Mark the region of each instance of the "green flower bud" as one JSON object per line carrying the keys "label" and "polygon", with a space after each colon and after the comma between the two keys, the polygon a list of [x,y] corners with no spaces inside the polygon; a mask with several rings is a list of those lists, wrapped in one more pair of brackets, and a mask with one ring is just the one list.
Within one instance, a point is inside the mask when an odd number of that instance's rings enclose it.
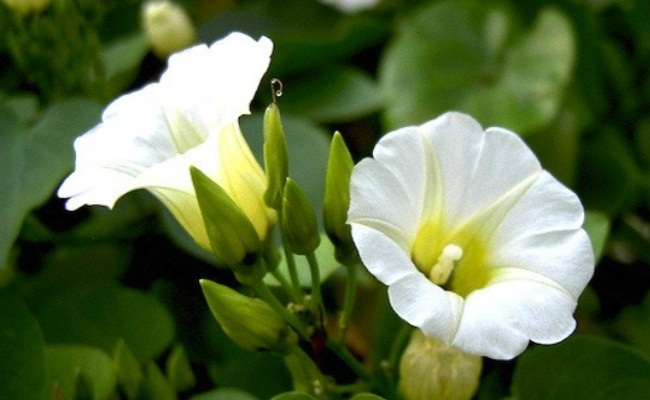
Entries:
{"label": "green flower bud", "polygon": [[196,31],[192,22],[188,15],[182,7],[174,3],[167,0],[153,0],[145,3],[143,7],[142,16],[144,31],[154,53],[161,58],[165,58],[172,53],[179,51],[187,47],[196,41]]}
{"label": "green flower bud", "polygon": [[296,334],[288,328],[286,323],[267,303],[259,299],[245,296],[226,286],[208,280],[202,279],[200,282],[204,296],[212,313],[228,336],[241,347],[250,350],[273,350],[283,353],[287,352],[289,347],[297,342]]}
{"label": "green flower bud", "polygon": [[323,208],[323,218],[325,231],[337,250],[336,256],[339,261],[345,264],[352,259],[356,258],[356,252],[351,235],[351,228],[346,222],[350,199],[350,179],[354,163],[350,153],[342,137],[339,132],[335,132],[331,143],[326,176],[326,181]]}
{"label": "green flower bud", "polygon": [[266,204],[273,208],[278,209],[281,205],[283,188],[288,175],[288,157],[285,136],[281,120],[279,109],[275,103],[273,103],[267,107],[264,116],[264,152],[265,166],[268,185],[264,197]]}
{"label": "green flower bud", "polygon": [[427,338],[419,329],[413,332],[411,339],[401,359],[399,368],[400,374],[399,388],[405,400],[426,400],[430,399],[445,400],[470,400],[474,395],[478,387],[482,366],[482,357],[468,354],[456,348],[434,339]]}
{"label": "green flower bud", "polygon": [[282,225],[289,247],[293,253],[304,255],[311,253],[316,250],[320,243],[320,236],[318,231],[316,215],[312,206],[308,198],[296,183],[288,177],[285,187],[282,206]]}
{"label": "green flower bud", "polygon": [[262,279],[266,271],[260,255],[263,249],[263,245],[253,225],[241,208],[235,204],[223,188],[214,182],[198,169],[191,167],[191,176],[199,206],[210,242],[212,250],[219,263],[227,266],[233,270],[238,280],[245,283]]}

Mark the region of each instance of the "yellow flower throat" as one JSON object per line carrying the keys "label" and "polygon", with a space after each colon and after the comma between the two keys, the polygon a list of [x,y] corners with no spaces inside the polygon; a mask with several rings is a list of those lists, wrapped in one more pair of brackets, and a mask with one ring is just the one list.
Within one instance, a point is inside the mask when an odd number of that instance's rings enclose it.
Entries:
{"label": "yellow flower throat", "polygon": [[490,279],[492,270],[486,264],[487,255],[486,246],[474,235],[470,234],[468,227],[449,235],[441,234],[440,224],[433,221],[429,221],[422,224],[415,237],[411,251],[411,258],[416,266],[431,282],[454,292],[464,297],[473,291],[485,286]]}

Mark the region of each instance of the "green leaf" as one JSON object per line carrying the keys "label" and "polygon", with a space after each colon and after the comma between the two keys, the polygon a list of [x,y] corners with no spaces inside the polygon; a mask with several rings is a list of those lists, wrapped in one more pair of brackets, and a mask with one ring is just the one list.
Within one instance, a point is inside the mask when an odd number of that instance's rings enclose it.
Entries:
{"label": "green leaf", "polygon": [[258,398],[242,390],[233,388],[221,388],[196,395],[191,397],[190,400],[258,400]]}
{"label": "green leaf", "polygon": [[133,289],[112,285],[94,290],[72,290],[55,297],[39,313],[39,318],[47,343],[64,343],[77,342],[99,347],[111,353],[121,338],[126,344],[139,360],[157,358],[174,340],[175,326],[167,309],[152,295]]}
{"label": "green leaf", "polygon": [[137,33],[129,36],[118,39],[108,45],[103,51],[101,55],[104,68],[105,78],[110,89],[109,97],[114,97],[128,87],[134,78],[143,59],[149,50],[149,44],[143,33],[139,31]]}
{"label": "green leaf", "polygon": [[646,295],[642,304],[624,309],[618,317],[614,325],[617,332],[625,339],[639,349],[648,357],[650,357],[650,327],[650,293]]}
{"label": "green leaf", "polygon": [[370,393],[361,393],[352,397],[351,400],[384,400],[384,398]]}
{"label": "green leaf", "polygon": [[144,377],[138,398],[138,400],[176,400],[177,398],[176,394],[172,386],[162,373],[156,364],[152,361],[148,361],[145,365],[144,370]]}
{"label": "green leaf", "polygon": [[0,361],[0,400],[43,400],[46,395],[46,375],[44,341],[38,323],[24,303],[20,299],[0,290]]}
{"label": "green leaf", "polygon": [[389,33],[390,25],[386,21],[364,14],[360,14],[343,18],[332,9],[314,1],[294,0],[283,0],[266,2],[250,2],[248,6],[237,7],[220,15],[204,24],[199,33],[202,40],[210,42],[235,30],[245,32],[254,37],[264,35],[273,39],[275,46],[273,58],[268,75],[282,77],[315,68],[319,68],[336,60],[348,57],[374,45],[384,38]]}
{"label": "green leaf", "polygon": [[300,78],[286,81],[284,87],[285,96],[279,99],[279,104],[285,112],[310,118],[316,121],[324,123],[338,123],[354,120],[379,110],[382,104],[381,94],[377,85],[368,74],[359,69],[349,67],[329,66],[324,70],[310,73]]}
{"label": "green leaf", "polygon": [[126,345],[123,340],[120,339],[113,355],[113,361],[116,373],[117,383],[121,390],[129,400],[135,399],[139,390],[143,377],[143,372],[139,363],[131,351]]}
{"label": "green leaf", "polygon": [[605,214],[594,211],[587,211],[585,217],[584,228],[591,240],[596,262],[599,260],[602,255],[603,249],[610,231],[610,220]]}
{"label": "green leaf", "polygon": [[470,113],[485,126],[503,126],[522,134],[537,130],[550,122],[557,112],[565,87],[569,82],[574,61],[574,41],[569,21],[556,9],[543,10],[530,30],[522,32],[512,14],[502,6],[487,2],[466,1],[429,3],[402,20],[395,38],[389,45],[383,57],[380,72],[380,83],[387,103],[386,120],[390,128],[424,122],[446,111],[453,109]]}
{"label": "green leaf", "polygon": [[183,346],[177,343],[172,349],[166,361],[166,375],[173,388],[177,391],[185,391],[191,389],[196,382],[195,377]]}
{"label": "green leaf", "polygon": [[0,218],[3,222],[0,226],[0,269],[4,268],[9,250],[18,235],[24,217],[30,210],[46,201],[64,176],[73,166],[73,155],[72,140],[97,121],[100,111],[99,105],[86,99],[72,99],[54,105],[48,108],[35,126],[28,128],[21,123],[18,116],[8,107],[0,105],[0,147],[4,153],[0,160],[0,191],[3,195],[3,200],[0,204]]}
{"label": "green leaf", "polygon": [[575,336],[557,345],[546,347],[536,347],[524,353],[518,361],[513,378],[512,393],[517,399],[536,400],[549,400],[582,399],[597,400],[624,399],[628,400],[645,399],[650,391],[650,360],[641,356],[632,349],[616,342],[600,338],[584,336]]}
{"label": "green leaf", "polygon": [[55,385],[66,398],[74,399],[79,383],[84,387],[90,386],[93,400],[105,400],[115,391],[116,383],[116,378],[112,363],[108,355],[103,351],[95,347],[79,345],[49,345],[46,349],[47,370],[49,386]]}
{"label": "green leaf", "polygon": [[288,392],[276,396],[271,399],[272,400],[317,400],[316,398],[310,395],[304,393],[298,392]]}

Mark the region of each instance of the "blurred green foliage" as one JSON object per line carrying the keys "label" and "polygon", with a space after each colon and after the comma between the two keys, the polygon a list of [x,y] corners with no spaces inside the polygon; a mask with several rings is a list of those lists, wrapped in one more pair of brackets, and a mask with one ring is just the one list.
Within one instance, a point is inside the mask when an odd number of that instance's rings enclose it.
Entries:
{"label": "blurred green foliage", "polygon": [[[242,130],[261,160],[261,112],[271,100],[270,78],[278,77],[285,85],[279,100],[289,148],[291,176],[301,185],[317,210],[321,208],[330,133],[340,130],[356,160],[368,155],[379,136],[393,128],[423,122],[451,109],[472,113],[484,126],[502,126],[521,133],[549,171],[578,193],[587,211],[586,226],[599,260],[594,277],[577,311],[579,335],[555,346],[532,348],[514,362],[486,362],[479,399],[647,398],[650,379],[650,26],[650,2],[639,0],[579,0],[487,1],[385,0],[369,11],[345,15],[314,0],[180,1],[196,22],[201,40],[210,43],[233,30],[270,37],[275,44],[271,67],[253,104],[253,117],[242,117]],[[118,95],[157,79],[166,63],[152,55],[140,27],[140,0],[52,0],[51,5],[40,14],[19,16],[0,1],[0,341],[0,399],[256,399],[309,399],[308,395],[292,394],[292,380],[281,359],[266,353],[250,353],[237,348],[212,320],[197,283],[201,277],[236,286],[232,273],[215,265],[214,259],[197,247],[148,193],[133,193],[120,200],[114,211],[90,207],[69,214],[53,193],[74,164],[72,140],[98,122],[103,106]],[[362,276],[363,310],[356,312],[349,345],[366,364],[376,366],[379,394],[391,399],[390,376],[378,366],[391,355],[387,345],[395,340],[398,325],[373,281]],[[333,311],[339,306],[341,273],[333,256],[321,257],[326,303]],[[324,354],[320,368],[342,384],[350,383],[352,374],[332,354]],[[357,400],[377,398],[369,394],[358,394]]]}

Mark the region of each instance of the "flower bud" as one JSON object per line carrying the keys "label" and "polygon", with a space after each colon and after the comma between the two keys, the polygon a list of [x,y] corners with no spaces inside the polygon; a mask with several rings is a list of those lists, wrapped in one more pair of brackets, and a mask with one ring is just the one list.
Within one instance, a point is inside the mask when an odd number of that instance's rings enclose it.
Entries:
{"label": "flower bud", "polygon": [[259,299],[245,296],[226,286],[202,278],[200,282],[204,296],[212,313],[228,336],[241,347],[250,350],[272,350],[284,352],[298,340],[295,333],[288,328],[286,322],[266,303]]}
{"label": "flower bud", "polygon": [[311,253],[316,250],[320,243],[320,236],[318,230],[316,216],[313,208],[308,198],[296,183],[288,177],[285,187],[282,206],[282,225],[288,245],[292,252],[297,254],[304,255]]}
{"label": "flower bud", "polygon": [[237,279],[244,283],[261,279],[266,272],[263,261],[260,256],[263,245],[253,225],[244,212],[233,201],[223,189],[199,170],[192,166],[191,175],[199,206],[214,255],[220,263],[229,267],[234,271]]}
{"label": "flower bud", "polygon": [[478,387],[482,364],[482,357],[468,354],[456,348],[434,339],[428,338],[418,329],[413,332],[410,341],[401,359],[399,368],[400,376],[399,389],[406,400],[426,400],[430,399],[443,400],[468,400],[472,398]]}
{"label": "flower bud", "polygon": [[285,136],[281,120],[279,109],[275,103],[273,103],[267,107],[264,116],[264,153],[265,167],[268,184],[264,197],[266,204],[273,208],[278,209],[281,205],[283,189],[288,175],[288,159]]}
{"label": "flower bud", "polygon": [[52,0],[2,0],[3,3],[10,9],[14,11],[19,14],[24,15],[35,14],[39,13],[49,6]]}
{"label": "flower bud", "polygon": [[356,258],[356,251],[352,240],[350,227],[346,222],[350,199],[350,179],[354,163],[350,154],[340,133],[335,132],[331,143],[326,176],[326,181],[323,208],[323,218],[325,231],[336,248],[336,259],[344,264],[352,258]]}
{"label": "flower bud", "polygon": [[152,0],[144,4],[142,15],[145,34],[151,46],[154,53],[160,58],[164,58],[173,53],[189,46],[196,40],[196,32],[192,22],[184,9],[180,6],[167,0]]}

